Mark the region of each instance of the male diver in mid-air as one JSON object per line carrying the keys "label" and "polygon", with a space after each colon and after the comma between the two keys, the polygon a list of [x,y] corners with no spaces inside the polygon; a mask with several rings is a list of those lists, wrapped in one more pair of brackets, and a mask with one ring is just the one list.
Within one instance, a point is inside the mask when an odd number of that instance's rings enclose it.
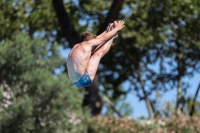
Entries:
{"label": "male diver in mid-air", "polygon": [[119,20],[121,21],[115,21],[111,24],[109,24],[107,28],[104,32],[97,36],[89,32],[82,32],[80,38],[81,36],[81,43],[76,44],[71,50],[68,56],[67,61],[67,66],[68,74],[72,82],[76,87],[81,88],[89,86],[93,80],[95,76],[100,60],[109,50],[112,44],[114,38],[116,38],[118,33],[124,26],[124,21]]}

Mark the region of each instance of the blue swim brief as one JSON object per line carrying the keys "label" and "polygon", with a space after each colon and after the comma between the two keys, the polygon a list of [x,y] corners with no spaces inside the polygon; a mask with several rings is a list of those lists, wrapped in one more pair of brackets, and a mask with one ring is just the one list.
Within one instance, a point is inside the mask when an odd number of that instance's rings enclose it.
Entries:
{"label": "blue swim brief", "polygon": [[79,80],[75,82],[72,82],[76,87],[81,88],[89,86],[91,83],[92,82],[87,71],[85,71],[85,72]]}

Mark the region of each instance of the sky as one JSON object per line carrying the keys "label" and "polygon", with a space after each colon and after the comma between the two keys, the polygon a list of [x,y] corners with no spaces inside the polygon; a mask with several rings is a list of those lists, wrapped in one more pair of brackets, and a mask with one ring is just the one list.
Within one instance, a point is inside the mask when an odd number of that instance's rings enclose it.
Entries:
{"label": "sky", "polygon": [[[132,92],[127,95],[126,102],[130,103],[131,108],[132,106],[133,112],[131,116],[132,117],[135,119],[137,119],[143,116],[144,117],[148,117],[148,111],[146,105],[144,101],[139,101],[139,100],[136,96],[134,92]],[[187,80],[191,86],[191,89],[188,90],[187,94],[194,96],[195,94],[195,92],[200,82],[200,74],[196,73],[198,74],[195,74],[193,78],[188,78],[184,79]],[[163,95],[162,96],[162,102],[167,101],[171,102],[176,101],[176,96],[177,94],[175,89],[171,90],[173,91],[169,91]],[[69,53],[70,49],[63,49],[61,46],[60,48],[61,56],[66,59],[67,59],[67,57]],[[126,87],[126,84],[125,85]]]}

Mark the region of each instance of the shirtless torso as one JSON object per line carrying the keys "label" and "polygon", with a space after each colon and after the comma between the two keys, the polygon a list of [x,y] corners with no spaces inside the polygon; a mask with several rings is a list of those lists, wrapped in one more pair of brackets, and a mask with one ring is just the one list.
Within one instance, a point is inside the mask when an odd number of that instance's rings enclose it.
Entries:
{"label": "shirtless torso", "polygon": [[68,56],[67,63],[68,73],[70,78],[72,82],[78,81],[81,77],[85,71],[87,67],[87,62],[88,64],[91,54],[91,50],[89,49],[84,49],[81,45],[81,43],[77,44],[76,44],[70,52]]}

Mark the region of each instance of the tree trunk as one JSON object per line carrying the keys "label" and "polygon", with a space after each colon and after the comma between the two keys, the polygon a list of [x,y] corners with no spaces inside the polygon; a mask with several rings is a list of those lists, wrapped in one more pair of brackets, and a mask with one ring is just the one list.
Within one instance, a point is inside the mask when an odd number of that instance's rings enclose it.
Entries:
{"label": "tree trunk", "polygon": [[190,116],[194,116],[193,115],[195,111],[195,103],[200,89],[200,82],[199,85],[197,89],[194,97],[192,102],[192,106],[190,112]]}
{"label": "tree trunk", "polygon": [[180,110],[180,106],[179,106],[181,101],[182,93],[182,82],[180,77],[178,78],[178,82],[177,95],[177,99],[176,108],[176,112],[175,110],[176,115],[178,115],[182,112]]}
{"label": "tree trunk", "polygon": [[71,48],[76,44],[80,42],[80,37],[78,33],[75,29],[74,25],[72,24],[70,19],[64,7],[64,5],[63,0],[52,0],[52,1],[54,8],[59,24],[61,28],[61,31],[63,35],[67,40],[69,43],[69,45]]}
{"label": "tree trunk", "polygon": [[113,2],[106,18],[103,24],[99,26],[101,27],[100,28],[97,34],[100,34],[101,33],[107,28],[108,24],[114,22],[118,17],[123,5],[125,0],[113,0]]}
{"label": "tree trunk", "polygon": [[98,90],[99,82],[99,77],[100,76],[96,75],[91,85],[90,86],[85,88],[86,92],[86,93],[83,100],[83,108],[87,106],[89,106],[91,110],[91,115],[93,116],[97,116],[101,114],[102,107],[103,105],[102,100],[99,94],[99,88]]}
{"label": "tree trunk", "polygon": [[[59,22],[60,27],[64,37],[66,38],[69,43],[69,46],[72,48],[77,42],[78,44],[80,39],[79,35],[75,29],[74,25],[72,24],[68,15],[64,7],[64,5],[63,0],[52,0],[53,5],[56,13],[57,18]],[[96,116],[101,114],[102,105],[102,101],[101,98],[98,93],[99,90],[98,89],[99,84],[98,77],[98,72],[94,80],[90,86],[85,88],[86,92],[87,92],[83,100],[83,107],[88,106],[91,108],[91,112],[92,116]],[[114,0],[111,7],[107,17],[105,21],[101,26],[98,33],[100,33],[106,29],[107,25],[117,19],[120,11],[125,0]]]}
{"label": "tree trunk", "polygon": [[138,79],[141,85],[142,91],[144,95],[144,97],[146,104],[149,114],[149,117],[152,118],[154,117],[154,114],[152,105],[145,90],[144,85],[144,81],[142,81],[140,73],[138,71],[137,69]]}
{"label": "tree trunk", "polygon": [[180,47],[179,49],[180,45],[178,41],[176,42],[177,44],[177,49],[176,49],[178,54],[177,57],[177,65],[178,73],[177,78],[178,84],[177,88],[178,86],[177,91],[177,100],[176,105],[175,114],[178,115],[181,113],[180,106],[182,95],[182,79],[181,79],[183,75],[184,71],[182,62],[183,58],[183,53],[184,55],[183,51],[180,51]]}

